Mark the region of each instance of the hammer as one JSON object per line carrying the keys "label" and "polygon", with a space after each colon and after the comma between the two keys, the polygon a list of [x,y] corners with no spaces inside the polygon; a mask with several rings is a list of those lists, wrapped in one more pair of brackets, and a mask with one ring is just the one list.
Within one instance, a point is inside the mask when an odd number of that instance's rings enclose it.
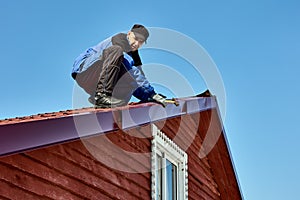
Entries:
{"label": "hammer", "polygon": [[167,100],[169,99],[165,100],[166,103],[171,104],[176,104],[174,105],[179,106],[179,102],[174,98],[170,99],[172,100]]}

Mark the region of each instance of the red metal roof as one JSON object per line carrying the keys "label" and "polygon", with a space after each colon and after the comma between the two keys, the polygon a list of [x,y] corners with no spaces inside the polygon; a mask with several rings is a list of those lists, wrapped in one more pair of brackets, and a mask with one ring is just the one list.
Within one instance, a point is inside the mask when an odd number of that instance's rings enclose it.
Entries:
{"label": "red metal roof", "polygon": [[47,145],[77,139],[81,137],[89,136],[119,129],[125,129],[160,120],[191,113],[198,112],[216,107],[216,101],[214,97],[192,97],[179,99],[180,106],[176,106],[172,104],[167,105],[165,109],[160,105],[153,103],[133,104],[121,107],[105,109],[86,108],[48,113],[33,115],[32,116],[20,117],[10,119],[0,120],[0,132],[1,136],[0,145],[0,156]]}

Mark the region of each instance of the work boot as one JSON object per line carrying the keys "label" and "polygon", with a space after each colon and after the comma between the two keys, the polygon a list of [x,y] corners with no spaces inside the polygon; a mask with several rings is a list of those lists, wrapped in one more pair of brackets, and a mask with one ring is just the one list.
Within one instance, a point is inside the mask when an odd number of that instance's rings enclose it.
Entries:
{"label": "work boot", "polygon": [[97,93],[95,96],[95,107],[101,108],[105,108],[114,107],[125,105],[125,102],[123,100],[119,99],[116,98],[111,96],[104,93]]}

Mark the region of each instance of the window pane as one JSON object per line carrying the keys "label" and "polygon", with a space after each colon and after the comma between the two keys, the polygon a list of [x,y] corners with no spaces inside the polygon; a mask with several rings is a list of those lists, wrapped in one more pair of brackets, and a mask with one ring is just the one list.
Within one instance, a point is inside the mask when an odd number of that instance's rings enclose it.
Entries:
{"label": "window pane", "polygon": [[166,190],[167,200],[176,200],[177,198],[177,167],[171,163],[167,158],[166,160],[166,184],[167,186]]}
{"label": "window pane", "polygon": [[157,158],[156,169],[156,199],[158,200],[162,200],[162,157],[156,154]]}

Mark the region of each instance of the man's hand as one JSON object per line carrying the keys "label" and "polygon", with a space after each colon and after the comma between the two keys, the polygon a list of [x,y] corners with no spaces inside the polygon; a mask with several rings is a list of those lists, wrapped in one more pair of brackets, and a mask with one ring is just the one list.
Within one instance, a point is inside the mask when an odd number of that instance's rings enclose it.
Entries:
{"label": "man's hand", "polygon": [[154,94],[156,95],[153,95],[152,99],[156,102],[160,104],[164,107],[166,107],[167,103],[166,102],[166,97],[162,95],[158,94]]}

